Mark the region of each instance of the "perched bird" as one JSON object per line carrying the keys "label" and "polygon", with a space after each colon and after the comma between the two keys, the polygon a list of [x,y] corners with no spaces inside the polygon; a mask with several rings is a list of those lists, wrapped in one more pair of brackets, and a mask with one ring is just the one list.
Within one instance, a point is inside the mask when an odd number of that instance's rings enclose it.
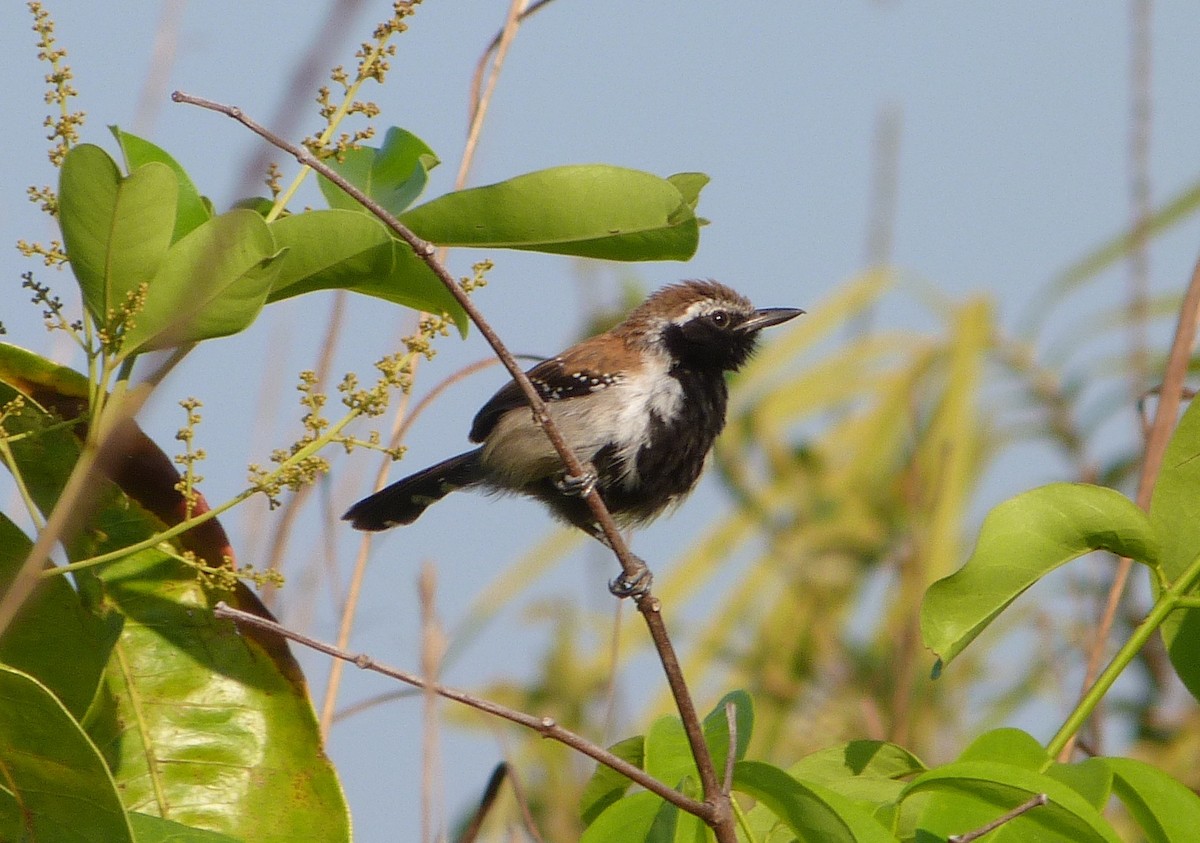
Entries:
{"label": "perched bird", "polygon": [[[794,308],[756,308],[736,291],[714,281],[688,281],[659,289],[616,326],[532,367],[527,373],[559,431],[587,472],[583,478],[567,476],[562,460],[536,422],[516,381],[511,381],[492,396],[475,417],[468,439],[480,446],[396,482],[353,505],[342,517],[359,530],[377,531],[414,522],[428,506],[457,489],[479,487],[490,492],[519,493],[538,499],[557,517],[605,541],[584,498],[595,487],[619,526],[643,525],[683,498],[695,487],[713,443],[725,424],[727,397],[725,372],[737,370],[753,353],[760,330],[790,320],[804,311]],[[637,595],[649,587],[649,576],[614,581],[610,588],[619,596]]]}

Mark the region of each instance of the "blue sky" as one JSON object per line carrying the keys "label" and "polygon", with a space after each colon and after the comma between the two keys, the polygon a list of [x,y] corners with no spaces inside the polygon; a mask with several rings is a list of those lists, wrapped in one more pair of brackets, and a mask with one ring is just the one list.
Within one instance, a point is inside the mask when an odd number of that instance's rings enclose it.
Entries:
{"label": "blue sky", "polygon": [[[577,336],[585,303],[613,300],[624,277],[650,288],[684,277],[718,277],[762,304],[817,308],[829,290],[865,266],[873,134],[881,107],[901,114],[893,263],[955,297],[978,291],[992,297],[1008,326],[1054,273],[1127,224],[1129,15],[1124,4],[849,2],[740,4],[558,0],[521,29],[497,90],[470,181],[476,185],[560,163],[607,162],[666,174],[697,169],[711,175],[699,212],[710,220],[693,261],[591,269],[551,256],[490,253],[497,266],[477,301],[516,352],[550,354]],[[228,119],[166,100],[172,88],[236,104],[263,121],[274,120],[299,58],[309,49],[326,7],[277,1],[155,4],[118,0],[95,3],[50,2],[89,119],[83,139],[112,148],[107,123],[141,133],[172,152],[219,208],[259,188],[242,177],[261,142]],[[243,487],[246,466],[295,435],[295,372],[312,366],[331,299],[317,294],[273,308],[246,334],[205,345],[171,378],[142,421],[168,451],[183,416],[174,401],[191,394],[205,402],[206,495],[219,501]],[[416,564],[434,560],[442,582],[438,609],[452,625],[498,573],[551,528],[549,520],[530,502],[462,498],[433,509],[421,523],[379,542],[353,647],[403,666],[416,665]],[[387,86],[365,92],[384,109],[379,124],[405,126],[441,154],[427,196],[450,189],[465,133],[467,86],[478,54],[504,20],[502,2],[427,0],[403,35]],[[23,197],[25,186],[55,181],[45,157],[41,76],[24,6],[10,0],[0,12],[0,111],[6,115],[5,167],[0,168],[0,244],[54,236],[47,222]],[[361,841],[385,840],[417,810],[417,704],[384,707],[336,728],[329,749],[342,772]],[[1200,170],[1195,48],[1200,32],[1194,3],[1155,3],[1152,183],[1159,201],[1193,182]],[[503,379],[494,371],[453,389],[413,430],[406,470],[457,451],[476,407]],[[537,645],[543,630],[514,608],[454,666],[448,681],[468,688],[533,668],[511,665],[511,653]],[[389,351],[407,315],[371,300],[354,300],[334,371],[368,371],[372,360]],[[489,737],[450,730],[444,752],[448,807],[455,812],[477,793],[498,753]],[[41,326],[18,285],[28,264],[7,246],[0,311],[11,341],[76,364]],[[1195,259],[1200,222],[1191,219],[1155,243],[1150,262],[1155,290],[1182,289]],[[707,485],[679,513],[639,535],[634,546],[647,559],[669,559],[678,540],[724,501]],[[603,564],[562,567],[531,589],[530,602],[562,590],[593,610],[605,608]],[[360,454],[341,460],[319,496],[339,511],[367,490],[378,462]],[[342,22],[321,64],[345,63],[389,4],[370,1]],[[316,635],[334,637],[333,604],[325,587],[308,606],[299,575],[283,617],[311,620]],[[1123,301],[1125,270],[1117,267],[1085,299],[1069,301],[1055,318],[1078,325],[1079,314]],[[424,387],[487,352],[476,333],[467,342],[444,341]],[[164,9],[181,11],[171,64],[154,63],[155,36]],[[261,548],[261,509],[226,520],[239,548]],[[1053,478],[1053,465],[999,476],[994,497]],[[350,674],[342,697],[349,702],[387,689],[381,680]],[[302,524],[292,547],[306,566],[320,531]],[[337,568],[347,572],[357,537],[336,535]],[[320,126],[307,96],[292,134],[307,134]],[[304,656],[315,693],[323,691],[325,662]],[[904,326],[922,323],[919,314],[902,310],[878,316]],[[450,256],[456,274],[485,254],[462,251]],[[71,283],[40,271],[69,300]],[[163,81],[141,107],[155,70]],[[300,202],[320,203],[310,185]],[[475,535],[462,535],[462,523],[480,525]]]}

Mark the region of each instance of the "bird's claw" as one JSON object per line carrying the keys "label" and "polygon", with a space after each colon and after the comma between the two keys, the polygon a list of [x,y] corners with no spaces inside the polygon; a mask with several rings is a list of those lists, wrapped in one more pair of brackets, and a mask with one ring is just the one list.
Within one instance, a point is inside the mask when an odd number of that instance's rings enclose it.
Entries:
{"label": "bird's claw", "polygon": [[598,481],[598,476],[593,468],[585,467],[583,474],[579,475],[564,474],[553,481],[556,489],[565,495],[583,498],[588,496],[594,489]]}
{"label": "bird's claw", "polygon": [[653,576],[647,565],[642,560],[637,560],[637,567],[633,573],[625,573],[611,581],[609,585],[610,592],[619,599],[630,598],[638,599],[648,593],[652,584]]}

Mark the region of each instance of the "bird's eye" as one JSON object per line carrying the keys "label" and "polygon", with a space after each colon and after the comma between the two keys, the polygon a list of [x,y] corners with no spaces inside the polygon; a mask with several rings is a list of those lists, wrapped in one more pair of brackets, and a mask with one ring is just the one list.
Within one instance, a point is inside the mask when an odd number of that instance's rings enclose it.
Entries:
{"label": "bird's eye", "polygon": [[730,318],[728,313],[722,310],[717,310],[708,315],[710,320],[716,327],[724,327],[729,324]]}

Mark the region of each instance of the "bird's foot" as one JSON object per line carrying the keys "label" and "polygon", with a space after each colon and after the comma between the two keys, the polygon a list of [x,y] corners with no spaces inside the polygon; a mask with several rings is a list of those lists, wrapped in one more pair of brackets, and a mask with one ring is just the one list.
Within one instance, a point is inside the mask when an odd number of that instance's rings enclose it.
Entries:
{"label": "bird's foot", "polygon": [[555,488],[565,495],[583,498],[588,496],[594,489],[598,481],[598,476],[593,465],[589,463],[583,466],[584,473],[580,475],[564,474],[553,481]]}
{"label": "bird's foot", "polygon": [[621,599],[628,598],[638,599],[648,593],[652,584],[653,576],[649,568],[644,561],[634,556],[635,568],[632,572],[627,572],[609,582],[609,590],[616,597]]}

